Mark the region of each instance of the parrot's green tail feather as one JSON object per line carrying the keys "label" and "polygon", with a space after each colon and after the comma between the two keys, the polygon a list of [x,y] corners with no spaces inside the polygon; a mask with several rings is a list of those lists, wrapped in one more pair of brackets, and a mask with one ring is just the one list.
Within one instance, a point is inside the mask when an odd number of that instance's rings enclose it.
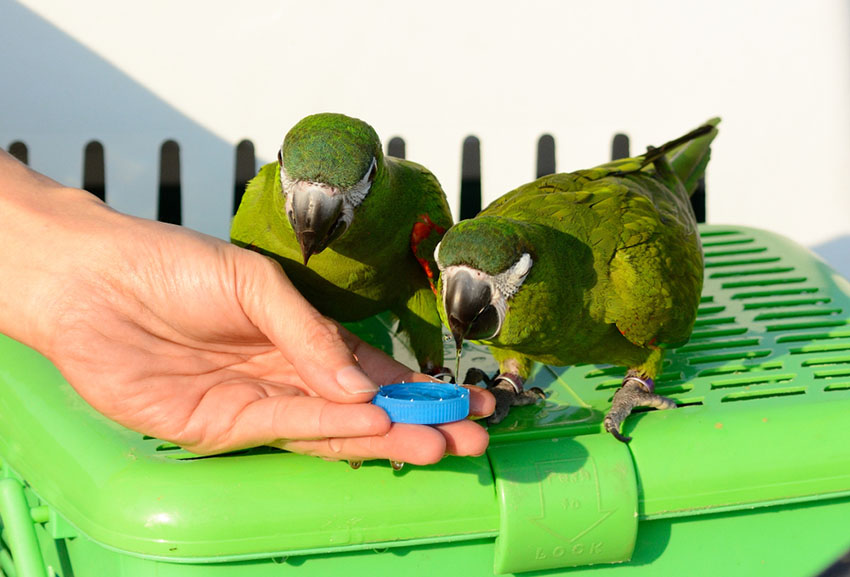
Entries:
{"label": "parrot's green tail feather", "polygon": [[697,186],[699,179],[703,176],[710,157],[710,146],[718,131],[716,127],[721,119],[717,117],[709,120],[700,127],[681,137],[667,143],[656,149],[648,150],[646,157],[649,164],[659,157],[659,153],[667,155],[670,165],[674,172],[684,185],[689,194],[693,193]]}

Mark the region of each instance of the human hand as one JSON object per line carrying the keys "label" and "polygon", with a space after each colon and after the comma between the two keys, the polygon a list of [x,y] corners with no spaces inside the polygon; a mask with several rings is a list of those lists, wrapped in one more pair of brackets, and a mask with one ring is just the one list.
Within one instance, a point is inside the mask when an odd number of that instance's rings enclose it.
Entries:
{"label": "human hand", "polygon": [[[487,432],[470,419],[434,427],[390,423],[385,412],[369,403],[379,384],[424,379],[316,312],[293,287],[277,264],[265,257],[190,230],[116,213],[83,191],[64,188],[17,165],[11,172],[0,165],[4,181],[12,173],[14,190],[32,193],[17,197],[5,230],[14,245],[1,266],[17,271],[19,289],[0,297],[0,305],[16,311],[0,328],[46,355],[86,401],[104,415],[134,430],[181,445],[193,452],[209,454],[265,444],[333,459],[358,460],[380,458],[419,464],[435,463],[446,454],[477,455],[486,450]],[[482,389],[472,389],[472,414],[483,416],[493,411],[493,398]]]}

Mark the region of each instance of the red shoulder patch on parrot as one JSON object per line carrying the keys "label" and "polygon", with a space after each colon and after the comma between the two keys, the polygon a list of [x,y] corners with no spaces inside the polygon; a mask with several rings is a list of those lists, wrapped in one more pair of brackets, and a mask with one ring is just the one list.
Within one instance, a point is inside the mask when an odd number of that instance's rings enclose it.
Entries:
{"label": "red shoulder patch on parrot", "polygon": [[410,240],[410,247],[421,266],[425,272],[432,290],[436,296],[436,287],[434,283],[434,273],[429,258],[432,255],[421,255],[419,252],[419,247],[421,243],[430,237],[432,233],[436,233],[441,236],[445,233],[445,228],[434,223],[427,214],[419,215],[419,220],[413,225]]}

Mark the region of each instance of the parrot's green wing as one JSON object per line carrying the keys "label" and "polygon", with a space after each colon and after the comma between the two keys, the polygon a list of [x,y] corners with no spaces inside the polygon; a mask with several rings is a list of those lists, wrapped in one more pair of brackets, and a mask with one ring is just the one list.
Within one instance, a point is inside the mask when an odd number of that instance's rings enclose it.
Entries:
{"label": "parrot's green wing", "polygon": [[403,230],[408,236],[407,241],[410,253],[420,269],[412,275],[413,286],[409,298],[392,310],[400,319],[410,339],[411,345],[422,367],[442,363],[443,353],[442,328],[436,296],[436,287],[439,271],[433,256],[435,248],[446,231],[452,224],[452,216],[442,188],[432,173],[420,165],[410,161],[388,157],[387,162],[393,185],[403,192],[413,210],[408,212]]}
{"label": "parrot's green wing", "polygon": [[432,291],[436,292],[435,288],[439,273],[434,257],[434,251],[441,238],[452,224],[452,218],[449,207],[438,181],[429,171],[414,163],[409,163],[411,170],[418,171],[421,185],[416,194],[420,197],[421,211],[417,214],[411,230],[410,239],[410,248],[425,273]]}
{"label": "parrot's green wing", "polygon": [[[281,194],[279,163],[273,162],[263,166],[255,177],[248,182],[239,207],[231,225],[230,236],[233,243],[246,248],[254,248],[270,240],[270,233],[277,227],[288,227],[291,235],[291,227],[286,219],[276,218],[276,213],[274,205],[274,197]],[[280,249],[285,251],[286,247],[281,243]],[[297,258],[297,253],[293,252],[293,258]]]}
{"label": "parrot's green wing", "polygon": [[591,316],[615,325],[628,340],[638,346],[680,344],[688,339],[696,314],[692,296],[701,292],[703,263],[695,219],[689,199],[708,162],[709,154],[708,142],[714,137],[719,119],[712,119],[700,128],[637,157],[617,160],[590,169],[544,177],[506,194],[482,211],[482,215],[492,214],[538,223],[584,240],[594,255],[597,284],[590,303]]}
{"label": "parrot's green wing", "polygon": [[591,316],[615,325],[628,340],[637,346],[678,344],[688,339],[696,313],[691,296],[701,291],[702,261],[695,220],[684,190],[673,191],[661,185],[649,174],[637,172],[624,176],[615,176],[619,167],[603,172],[597,169],[547,177],[524,191],[520,189],[500,204],[487,209],[482,214],[495,214],[520,220],[528,219],[579,239],[593,253],[596,282],[587,305]]}
{"label": "parrot's green wing", "polygon": [[[629,341],[641,347],[653,345],[663,346],[680,344],[687,340],[695,319],[694,296],[701,292],[703,261],[694,217],[689,204],[676,203],[669,189],[659,186],[656,181],[642,175],[636,175],[609,185],[620,201],[619,210],[606,214],[607,221],[597,236],[605,236],[604,228],[618,231],[612,237],[615,245],[608,261],[606,273],[610,287],[596,304],[605,308],[605,321],[614,324]],[[606,186],[603,179],[598,186]]]}

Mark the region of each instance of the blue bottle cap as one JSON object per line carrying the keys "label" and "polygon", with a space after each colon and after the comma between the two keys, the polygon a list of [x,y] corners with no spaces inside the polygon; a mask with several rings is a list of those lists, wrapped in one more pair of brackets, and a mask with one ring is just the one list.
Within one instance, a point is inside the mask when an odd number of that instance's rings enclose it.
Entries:
{"label": "blue bottle cap", "polygon": [[438,382],[413,382],[386,385],[381,387],[372,402],[386,411],[392,422],[418,424],[439,424],[462,420],[469,415],[469,390],[458,385]]}

